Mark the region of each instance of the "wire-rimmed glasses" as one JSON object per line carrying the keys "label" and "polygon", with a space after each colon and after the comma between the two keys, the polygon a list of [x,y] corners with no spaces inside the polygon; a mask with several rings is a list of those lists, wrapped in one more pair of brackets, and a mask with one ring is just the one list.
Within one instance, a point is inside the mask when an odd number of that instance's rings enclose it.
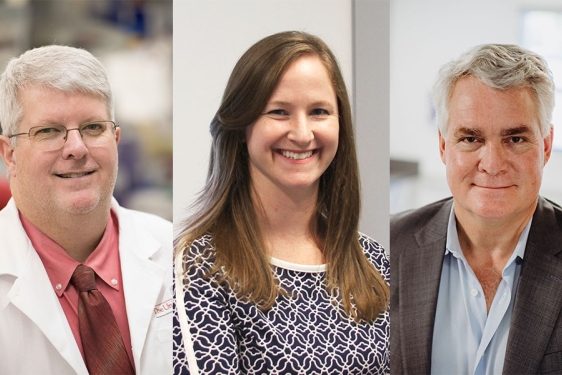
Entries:
{"label": "wire-rimmed glasses", "polygon": [[12,138],[18,136],[27,135],[34,146],[44,151],[52,151],[61,149],[64,145],[67,139],[69,131],[78,130],[84,143],[88,147],[94,147],[103,144],[107,141],[108,137],[113,134],[118,126],[115,122],[107,120],[93,121],[82,124],[78,127],[69,129],[62,125],[49,125],[32,127],[26,132],[9,135],[8,138]]}

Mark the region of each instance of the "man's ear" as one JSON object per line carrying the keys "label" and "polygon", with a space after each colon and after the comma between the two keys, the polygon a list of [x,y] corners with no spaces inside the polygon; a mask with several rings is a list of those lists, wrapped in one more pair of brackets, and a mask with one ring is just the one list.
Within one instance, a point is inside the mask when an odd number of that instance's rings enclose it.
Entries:
{"label": "man's ear", "polygon": [[551,155],[553,143],[553,126],[551,123],[549,133],[543,140],[544,144],[544,163],[543,167],[547,163]]}
{"label": "man's ear", "polygon": [[117,127],[115,130],[115,135],[116,143],[118,146],[120,139],[120,131],[121,131],[120,127]]}
{"label": "man's ear", "polygon": [[0,136],[0,155],[6,167],[8,172],[11,177],[15,177],[17,168],[16,167],[16,163],[15,150],[12,145],[11,141],[8,137],[4,136]]}
{"label": "man's ear", "polygon": [[439,141],[439,150],[441,159],[444,164],[446,164],[445,151],[445,139],[441,133],[442,132],[438,131]]}

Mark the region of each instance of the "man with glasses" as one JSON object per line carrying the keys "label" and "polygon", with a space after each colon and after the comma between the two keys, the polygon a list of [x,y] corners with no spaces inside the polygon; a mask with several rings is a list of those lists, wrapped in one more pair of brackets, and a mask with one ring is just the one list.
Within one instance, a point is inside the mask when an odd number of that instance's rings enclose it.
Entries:
{"label": "man with glasses", "polygon": [[112,95],[105,71],[99,61],[85,50],[61,46],[48,46],[31,50],[11,60],[0,78],[0,122],[3,134],[0,138],[0,154],[8,171],[12,199],[0,213],[0,374],[162,374],[171,372],[171,289],[172,224],[153,215],[128,210],[119,206],[112,196],[117,174],[117,150],[121,129],[114,121]]}

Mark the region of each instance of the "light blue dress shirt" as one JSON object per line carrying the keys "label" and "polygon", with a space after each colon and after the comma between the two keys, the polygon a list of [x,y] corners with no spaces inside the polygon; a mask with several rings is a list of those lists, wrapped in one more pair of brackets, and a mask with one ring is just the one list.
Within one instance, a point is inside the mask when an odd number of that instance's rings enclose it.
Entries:
{"label": "light blue dress shirt", "polygon": [[502,277],[488,314],[482,287],[463,255],[458,238],[454,209],[452,209],[449,219],[445,254],[441,276],[434,327],[431,369],[432,374],[502,374],[506,348],[515,297],[531,221],[524,228],[513,253],[507,262],[502,272]]}

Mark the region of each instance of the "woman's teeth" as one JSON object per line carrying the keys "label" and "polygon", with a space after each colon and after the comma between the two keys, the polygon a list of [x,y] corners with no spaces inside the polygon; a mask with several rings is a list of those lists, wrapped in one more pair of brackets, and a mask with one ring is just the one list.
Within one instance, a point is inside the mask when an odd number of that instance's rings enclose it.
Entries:
{"label": "woman's teeth", "polygon": [[308,158],[312,156],[313,152],[314,151],[310,151],[301,153],[286,151],[281,150],[281,154],[286,157],[292,159],[296,160],[300,160]]}

